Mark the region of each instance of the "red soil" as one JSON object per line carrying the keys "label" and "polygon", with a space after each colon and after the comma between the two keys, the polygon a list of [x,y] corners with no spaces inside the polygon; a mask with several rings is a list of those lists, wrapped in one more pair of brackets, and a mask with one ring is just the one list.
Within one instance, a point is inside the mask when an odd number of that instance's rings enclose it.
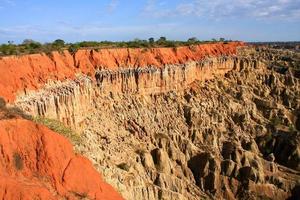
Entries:
{"label": "red soil", "polygon": [[237,47],[245,45],[241,42],[232,42],[228,44],[219,43],[198,45],[193,47],[165,48],[141,49],[103,49],[98,51],[94,50],[79,50],[73,57],[67,50],[62,53],[53,52],[50,57],[44,53],[38,54],[19,56],[12,56],[0,58],[0,95],[9,102],[13,102],[18,93],[23,93],[28,90],[32,90],[40,88],[50,80],[58,80],[73,79],[77,73],[93,74],[95,70],[100,67],[115,70],[119,68],[134,67],[145,67],[150,65],[160,67],[166,64],[181,64],[190,61],[198,61],[207,56],[215,56],[236,54]]}
{"label": "red soil", "polygon": [[0,199],[14,200],[15,199],[29,200],[36,199],[79,199],[82,197],[87,197],[91,199],[112,200],[118,200],[122,198],[112,187],[103,181],[101,177],[93,167],[90,161],[83,157],[74,153],[72,146],[69,141],[62,136],[41,125],[38,125],[30,121],[18,118],[6,120],[0,120]]}

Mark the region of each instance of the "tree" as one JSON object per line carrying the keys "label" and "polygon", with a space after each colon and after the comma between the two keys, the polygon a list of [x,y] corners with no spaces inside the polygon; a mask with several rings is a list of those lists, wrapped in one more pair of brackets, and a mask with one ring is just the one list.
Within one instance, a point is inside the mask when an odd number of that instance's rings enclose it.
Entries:
{"label": "tree", "polygon": [[37,43],[37,42],[31,39],[24,39],[22,44],[24,45],[28,45],[32,43]]}
{"label": "tree", "polygon": [[163,42],[167,41],[166,37],[162,36],[163,37],[160,37],[158,41],[163,41]]}
{"label": "tree", "polygon": [[65,45],[65,41],[61,39],[58,39],[56,40],[52,43],[55,47],[56,46],[63,47]]}
{"label": "tree", "polygon": [[160,37],[157,41],[157,43],[161,45],[166,43],[167,40],[166,37]]}
{"label": "tree", "polygon": [[194,43],[198,41],[199,40],[195,37],[191,37],[193,38],[189,38],[187,41],[187,42],[192,43]]}
{"label": "tree", "polygon": [[61,39],[58,39],[54,41],[51,45],[52,48],[56,50],[59,50],[65,46],[65,41]]}
{"label": "tree", "polygon": [[225,40],[225,38],[220,38],[219,40],[220,42],[224,42]]}
{"label": "tree", "polygon": [[137,38],[136,37],[133,41],[133,42],[137,42],[138,43],[142,41],[141,39]]}
{"label": "tree", "polygon": [[29,46],[31,49],[37,49],[41,47],[42,45],[38,42],[33,42],[35,43],[30,43]]}
{"label": "tree", "polygon": [[31,39],[25,39],[22,44],[26,46],[26,49],[31,50],[40,48],[42,45],[42,44]]}
{"label": "tree", "polygon": [[153,37],[149,38],[148,40],[151,45],[154,44],[155,41]]}
{"label": "tree", "polygon": [[74,53],[78,52],[77,51],[80,47],[80,46],[77,42],[76,44],[72,44],[70,45],[68,50],[70,51],[68,52]]}

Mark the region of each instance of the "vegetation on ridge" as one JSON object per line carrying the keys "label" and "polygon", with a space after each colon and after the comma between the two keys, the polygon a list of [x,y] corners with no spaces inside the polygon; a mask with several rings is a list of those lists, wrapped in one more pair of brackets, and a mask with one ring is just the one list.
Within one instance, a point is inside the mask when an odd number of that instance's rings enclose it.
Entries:
{"label": "vegetation on ridge", "polygon": [[20,44],[16,44],[12,41],[8,41],[8,43],[0,45],[0,56],[15,55],[31,54],[44,52],[45,53],[49,53],[53,51],[59,51],[68,50],[72,53],[76,52],[80,48],[91,48],[95,49],[108,48],[142,48],[165,47],[170,47],[187,46],[206,43],[223,42],[229,42],[232,40],[226,40],[223,38],[218,39],[220,40],[213,39],[209,41],[203,41],[199,40],[195,37],[190,38],[186,41],[181,41],[169,40],[165,37],[161,37],[156,40],[154,38],[150,38],[147,40],[135,39],[131,41],[122,41],[118,42],[106,41],[85,41],[74,43],[66,43],[63,39],[58,39],[50,43],[45,43],[43,44],[39,42],[35,41],[31,39],[26,39]]}

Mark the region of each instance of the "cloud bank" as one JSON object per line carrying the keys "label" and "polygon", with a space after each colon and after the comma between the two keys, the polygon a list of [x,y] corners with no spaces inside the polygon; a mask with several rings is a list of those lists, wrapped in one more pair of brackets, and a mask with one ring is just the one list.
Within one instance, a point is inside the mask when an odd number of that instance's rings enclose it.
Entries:
{"label": "cloud bank", "polygon": [[202,0],[195,0],[187,1],[180,3],[176,5],[172,8],[166,8],[159,5],[162,4],[155,0],[148,0],[146,5],[144,11],[147,15],[157,17],[165,17],[188,16],[192,16],[211,19],[236,18],[244,17],[258,19],[290,20],[300,20],[300,0],[216,0],[212,1]]}

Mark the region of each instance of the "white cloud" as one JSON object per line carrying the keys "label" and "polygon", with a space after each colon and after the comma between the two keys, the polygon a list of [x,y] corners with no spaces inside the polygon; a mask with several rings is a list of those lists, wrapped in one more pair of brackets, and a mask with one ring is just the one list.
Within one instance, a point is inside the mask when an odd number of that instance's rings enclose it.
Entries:
{"label": "white cloud", "polygon": [[248,17],[258,19],[280,19],[285,20],[290,19],[299,20],[300,12],[300,0],[216,0],[212,1],[202,0],[193,0],[182,3],[177,4],[173,9],[166,9],[165,7],[161,7],[157,1],[153,0],[148,0],[147,4],[144,11],[147,16],[162,17],[186,16],[190,15],[191,16],[211,18],[215,19]]}
{"label": "white cloud", "polygon": [[194,10],[194,6],[193,3],[188,3],[184,4],[179,4],[176,9],[180,14],[184,15],[188,15],[193,14]]}
{"label": "white cloud", "polygon": [[119,0],[111,0],[107,7],[108,11],[111,12],[116,11],[114,10],[118,7],[119,3]]}
{"label": "white cloud", "polygon": [[0,0],[0,9],[3,9],[7,7],[14,6],[16,5],[15,1],[11,0]]}

